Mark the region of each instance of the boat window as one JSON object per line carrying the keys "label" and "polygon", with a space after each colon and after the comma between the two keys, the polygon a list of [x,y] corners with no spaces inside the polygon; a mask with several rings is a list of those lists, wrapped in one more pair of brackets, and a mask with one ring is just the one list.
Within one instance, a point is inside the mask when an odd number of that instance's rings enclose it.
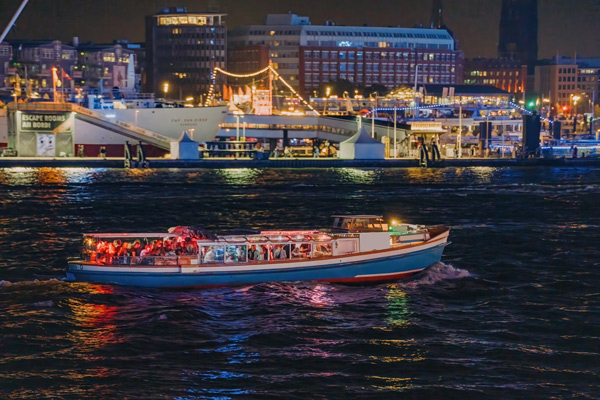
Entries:
{"label": "boat window", "polygon": [[339,218],[334,218],[333,225],[334,228],[340,228],[341,226],[341,219]]}
{"label": "boat window", "polygon": [[254,245],[251,245],[248,251],[248,260],[256,261],[260,261],[269,260],[270,253],[268,245],[264,244],[258,244]]}
{"label": "boat window", "polygon": [[363,228],[361,229],[367,228],[368,224],[369,221],[366,219],[355,219],[353,224],[355,228]]}
{"label": "boat window", "polygon": [[289,259],[291,255],[290,251],[291,247],[292,246],[288,244],[282,245],[283,244],[278,244],[274,246],[273,251],[273,259],[277,260],[278,259]]}
{"label": "boat window", "polygon": [[245,263],[247,260],[247,245],[227,245],[225,248],[225,263]]}
{"label": "boat window", "polygon": [[206,246],[201,246],[201,255],[202,263],[206,264],[215,263],[224,263],[224,246],[220,245],[208,245]]}
{"label": "boat window", "polygon": [[306,258],[310,257],[311,253],[311,245],[309,244],[304,243],[302,244],[295,244],[291,252],[291,258],[296,259],[302,258]]}
{"label": "boat window", "polygon": [[312,255],[312,257],[323,257],[332,255],[332,247],[331,243],[321,243],[315,245],[315,249]]}

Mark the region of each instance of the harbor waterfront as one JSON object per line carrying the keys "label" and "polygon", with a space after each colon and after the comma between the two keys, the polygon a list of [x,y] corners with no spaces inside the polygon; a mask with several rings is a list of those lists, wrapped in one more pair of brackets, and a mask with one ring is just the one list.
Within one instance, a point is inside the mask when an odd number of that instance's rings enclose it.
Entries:
{"label": "harbor waterfront", "polygon": [[[221,399],[276,398],[465,398],[469,399],[596,398],[599,392],[598,369],[600,257],[597,241],[600,224],[600,170],[599,166],[455,167],[438,168],[156,168],[143,169],[0,167],[0,398],[32,398],[217,398]],[[450,226],[452,245],[446,248],[441,262],[405,282],[355,286],[311,282],[262,284],[206,290],[170,290],[64,282],[67,259],[78,256],[83,232],[145,232],[177,225],[198,225],[210,230],[231,230],[242,226],[254,229],[309,229],[340,213],[374,213],[404,223]]]}
{"label": "harbor waterfront", "polygon": [[[237,159],[210,159],[188,160],[175,160],[160,158],[154,159],[150,158],[145,165],[151,169],[180,168],[188,169],[193,168],[217,169],[230,168],[249,168],[253,169],[290,168],[411,168],[418,167],[420,163],[417,159],[354,160],[347,160],[327,158],[313,159],[283,158],[263,160]],[[520,167],[559,166],[582,167],[600,167],[600,157],[590,157],[574,159],[561,157],[552,159],[539,158],[523,159],[501,158],[476,158],[446,159],[430,164],[430,167],[438,168],[443,167]],[[123,168],[125,160],[121,158],[44,158],[9,157],[0,159],[0,168],[23,167],[39,168],[43,167],[74,168]]]}

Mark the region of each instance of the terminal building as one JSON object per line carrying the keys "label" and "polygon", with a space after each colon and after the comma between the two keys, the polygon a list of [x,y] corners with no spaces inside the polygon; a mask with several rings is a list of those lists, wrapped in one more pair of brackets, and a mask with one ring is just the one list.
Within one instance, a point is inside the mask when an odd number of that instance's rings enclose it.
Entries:
{"label": "terminal building", "polygon": [[464,54],[456,48],[454,39],[447,29],[351,26],[337,26],[332,23],[325,25],[311,25],[308,18],[292,14],[267,15],[266,24],[239,27],[230,32],[228,45],[233,49],[242,49],[246,46],[265,46],[275,69],[294,87],[305,95],[310,95],[323,84],[338,80],[346,80],[359,87],[366,87],[377,84],[390,89],[403,85],[426,84],[453,84],[462,83]]}

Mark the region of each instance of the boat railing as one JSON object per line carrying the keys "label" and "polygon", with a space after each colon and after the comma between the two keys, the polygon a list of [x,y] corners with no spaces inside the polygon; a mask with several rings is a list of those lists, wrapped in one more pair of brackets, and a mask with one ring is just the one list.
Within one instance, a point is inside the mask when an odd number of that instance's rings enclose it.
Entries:
{"label": "boat railing", "polygon": [[91,262],[97,262],[106,265],[137,265],[160,266],[175,266],[185,264],[198,264],[198,255],[176,255],[154,256],[103,256],[96,258],[89,255],[84,255],[84,261]]}

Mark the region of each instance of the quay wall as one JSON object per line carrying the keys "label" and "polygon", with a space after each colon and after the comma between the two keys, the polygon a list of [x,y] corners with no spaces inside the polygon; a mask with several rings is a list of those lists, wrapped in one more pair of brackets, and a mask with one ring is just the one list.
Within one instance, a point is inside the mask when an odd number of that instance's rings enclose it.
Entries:
{"label": "quay wall", "polygon": [[[214,169],[237,168],[403,168],[420,167],[417,159],[364,160],[316,159],[282,159],[260,160],[218,160],[212,159],[188,160],[148,159],[147,164],[148,168],[207,168]],[[592,157],[569,159],[565,158],[551,159],[536,158],[532,159],[492,159],[480,158],[458,159],[448,159],[428,166],[433,168],[456,167],[515,167],[538,166],[591,167],[600,167],[600,158]],[[62,167],[85,168],[124,168],[124,159],[118,158],[103,159],[99,158],[36,158],[0,157],[0,168],[21,167]]]}

